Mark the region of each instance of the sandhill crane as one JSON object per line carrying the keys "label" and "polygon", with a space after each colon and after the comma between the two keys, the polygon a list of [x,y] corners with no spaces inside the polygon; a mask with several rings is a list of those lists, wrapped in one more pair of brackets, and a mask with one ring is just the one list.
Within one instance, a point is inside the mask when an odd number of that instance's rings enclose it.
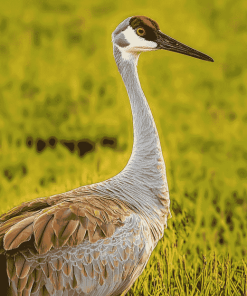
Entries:
{"label": "sandhill crane", "polygon": [[158,242],[162,237],[170,212],[170,204],[166,172],[158,134],[153,117],[139,82],[137,71],[137,61],[141,52],[163,49],[180,53],[208,61],[214,61],[210,57],[185,45],[162,33],[157,23],[151,19],[143,16],[134,16],[126,19],[118,25],[112,35],[113,49],[115,60],[127,90],[133,115],[134,141],[132,154],[125,168],[117,175],[105,181],[77,188],[68,192],[44,198],[38,198],[14,208],[0,217],[0,222],[1,282],[1,295],[6,295],[7,283],[9,295],[21,295],[26,296],[51,295],[58,296],[87,295],[94,296],[126,294],[134,282],[142,272],[151,254]]}

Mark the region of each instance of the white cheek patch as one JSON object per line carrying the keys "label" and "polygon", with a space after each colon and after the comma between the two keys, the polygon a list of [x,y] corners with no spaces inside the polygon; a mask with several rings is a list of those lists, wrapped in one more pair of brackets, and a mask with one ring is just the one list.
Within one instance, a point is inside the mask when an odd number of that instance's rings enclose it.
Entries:
{"label": "white cheek patch", "polygon": [[134,30],[134,29],[129,26],[123,33],[125,38],[130,45],[129,44],[128,49],[133,50],[142,51],[146,51],[154,49],[157,47],[157,43],[153,41],[148,41],[143,38],[138,36]]}

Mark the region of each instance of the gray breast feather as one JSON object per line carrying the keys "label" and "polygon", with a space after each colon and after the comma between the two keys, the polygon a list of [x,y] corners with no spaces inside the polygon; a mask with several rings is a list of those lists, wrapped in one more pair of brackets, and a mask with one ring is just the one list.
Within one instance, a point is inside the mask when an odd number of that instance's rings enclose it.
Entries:
{"label": "gray breast feather", "polygon": [[17,295],[19,291],[23,291],[21,295],[30,295],[34,296],[45,295],[61,296],[80,295],[96,296],[109,295],[117,295],[128,289],[140,274],[145,266],[154,246],[150,244],[150,232],[145,221],[141,219],[138,215],[132,213],[125,221],[124,226],[117,228],[112,237],[100,240],[95,243],[91,243],[87,240],[77,247],[64,247],[58,250],[53,250],[43,255],[34,255],[27,251],[14,254],[19,258],[12,258],[10,255],[7,260],[8,268],[16,268],[13,264],[17,259],[20,264],[10,279],[13,295]]}

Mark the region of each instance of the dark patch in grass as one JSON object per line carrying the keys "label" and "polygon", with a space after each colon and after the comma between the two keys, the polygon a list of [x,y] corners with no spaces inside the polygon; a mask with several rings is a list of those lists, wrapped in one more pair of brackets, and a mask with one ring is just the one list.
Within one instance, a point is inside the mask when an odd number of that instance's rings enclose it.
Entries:
{"label": "dark patch in grass", "polygon": [[31,148],[33,144],[33,138],[31,137],[27,137],[26,142],[27,147]]}
{"label": "dark patch in grass", "polygon": [[10,182],[12,180],[14,176],[13,177],[13,172],[11,170],[7,169],[5,169],[4,171],[4,175]]}
{"label": "dark patch in grass", "polygon": [[27,167],[23,164],[17,164],[17,165],[5,168],[4,172],[3,170],[3,175],[5,176],[8,181],[12,181],[14,177],[18,174],[19,176],[24,177],[26,174],[27,176]]}
{"label": "dark patch in grass", "polygon": [[38,153],[42,152],[46,147],[46,142],[41,139],[38,139],[36,143],[36,149]]}
{"label": "dark patch in grass", "polygon": [[117,144],[117,140],[116,138],[108,137],[103,137],[101,140],[101,144],[102,146],[106,146],[114,149],[115,147],[116,149]]}
{"label": "dark patch in grass", "polygon": [[77,145],[79,150],[79,156],[81,157],[85,155],[85,154],[89,152],[94,151],[95,147],[95,145],[92,141],[88,140],[80,140],[82,141],[78,141]]}
{"label": "dark patch in grass", "polygon": [[220,227],[219,230],[218,235],[219,239],[218,240],[219,244],[223,245],[225,242],[226,244],[226,242],[224,238],[224,233],[225,231],[223,227]]}
{"label": "dark patch in grass", "polygon": [[214,216],[212,217],[211,226],[212,228],[216,226],[218,221],[216,217]]}
{"label": "dark patch in grass", "polygon": [[53,149],[56,147],[57,141],[56,137],[51,137],[48,139],[48,143],[49,147],[51,147]]}
{"label": "dark patch in grass", "polygon": [[[84,156],[87,153],[95,150],[95,142],[91,141],[92,140],[85,139],[77,141],[73,140],[61,140],[59,141],[56,137],[52,136],[46,140],[39,138],[36,141],[36,149],[38,153],[41,153],[47,146],[53,149],[56,147],[58,141],[64,146],[72,153],[74,153],[78,147],[78,153],[80,157]],[[113,137],[103,137],[100,141],[101,145],[115,149],[117,145],[117,139]],[[30,149],[33,145],[33,141],[34,142],[33,138],[29,136],[26,140],[26,144]]]}
{"label": "dark patch in grass", "polygon": [[27,168],[23,163],[21,166],[22,174],[23,176],[27,175]]}
{"label": "dark patch in grass", "polygon": [[201,222],[201,227],[204,227],[205,225],[205,218],[203,216]]}
{"label": "dark patch in grass", "polygon": [[232,219],[232,213],[229,213],[226,217],[226,221],[229,226],[230,231],[233,231],[234,229],[234,225]]}
{"label": "dark patch in grass", "polygon": [[76,142],[72,140],[72,141],[61,140],[62,145],[63,145],[67,148],[68,148],[69,151],[73,153],[75,151],[76,143]]}
{"label": "dark patch in grass", "polygon": [[237,191],[234,191],[232,194],[234,202],[239,205],[242,205],[244,201],[244,199],[240,197]]}

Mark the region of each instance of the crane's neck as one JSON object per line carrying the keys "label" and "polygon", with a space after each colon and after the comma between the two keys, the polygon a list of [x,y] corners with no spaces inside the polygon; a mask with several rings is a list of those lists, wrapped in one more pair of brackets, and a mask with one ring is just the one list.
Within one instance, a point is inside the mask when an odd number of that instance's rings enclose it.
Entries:
{"label": "crane's neck", "polygon": [[114,46],[114,56],[119,70],[127,90],[129,96],[133,118],[134,140],[132,153],[128,163],[122,172],[117,177],[119,182],[128,183],[132,183],[132,189],[138,192],[135,197],[138,202],[138,200],[142,206],[152,207],[153,210],[161,211],[165,210],[165,212],[169,211],[169,196],[165,165],[161,149],[160,141],[155,123],[150,109],[141,87],[137,72],[137,63],[139,54],[126,53],[122,51],[116,46]]}
{"label": "crane's neck", "polygon": [[[162,168],[162,173],[166,178],[165,170],[165,166],[161,149],[160,141],[155,123],[147,101],[141,87],[137,71],[137,63],[139,55],[130,53],[121,52],[118,47],[114,47],[114,56],[120,73],[122,77],[128,93],[130,101],[133,119],[134,139],[132,154],[128,163],[125,169],[137,170],[141,173],[151,169],[160,170],[156,167]],[[143,171],[139,169],[143,167]]]}

